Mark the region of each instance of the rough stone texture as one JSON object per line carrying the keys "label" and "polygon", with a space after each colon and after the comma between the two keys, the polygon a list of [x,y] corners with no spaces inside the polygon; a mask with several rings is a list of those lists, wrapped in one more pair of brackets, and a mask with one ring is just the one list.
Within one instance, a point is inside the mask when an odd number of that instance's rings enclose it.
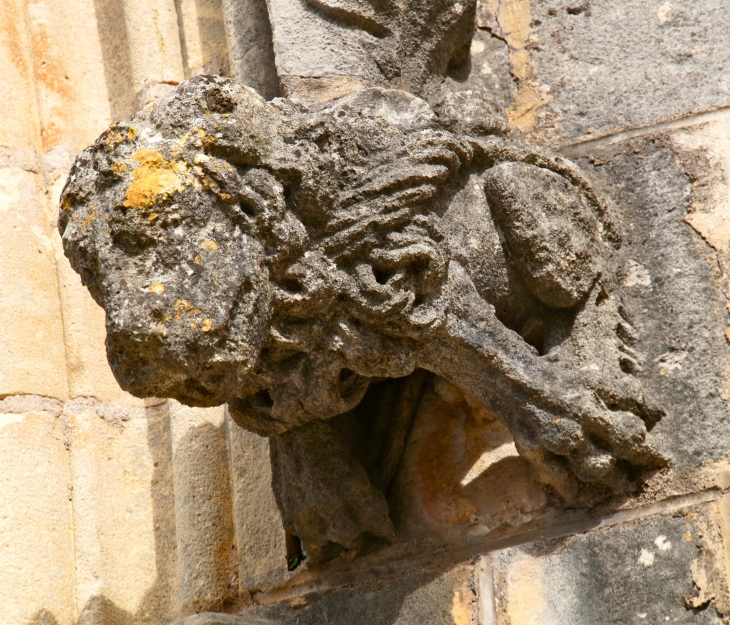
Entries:
{"label": "rough stone texture", "polygon": [[107,348],[111,366],[122,387],[138,396],[172,397],[194,406],[229,402],[232,418],[252,432],[272,436],[273,482],[286,529],[301,538],[311,559],[325,559],[330,544],[356,549],[367,532],[390,541],[394,535],[383,491],[329,424],[320,421],[355,408],[374,377],[400,378],[421,367],[446,377],[500,417],[513,434],[518,451],[534,465],[537,478],[571,500],[578,495],[578,481],[600,483],[618,492],[627,489],[635,468],[662,463],[644,435],[664,413],[645,398],[633,374],[638,367],[634,335],[610,269],[620,240],[609,208],[574,166],[528,145],[506,123],[499,109],[477,91],[447,97],[437,118],[425,102],[403,92],[372,90],[336,101],[320,114],[281,101],[271,106],[235,82],[204,77],[186,83],[128,124],[114,125],[77,159],[62,198],[59,225],[67,255],[107,317]]}
{"label": "rough stone texture", "polygon": [[238,558],[234,538],[231,504],[231,482],[223,412],[222,408],[199,409],[183,406],[173,400],[170,404],[178,568],[178,594],[181,614],[186,615],[222,607],[237,589]]}
{"label": "rough stone texture", "polygon": [[577,623],[595,625],[614,623],[646,623],[717,624],[725,622],[716,609],[725,609],[727,588],[722,583],[724,566],[720,534],[712,510],[700,508],[675,516],[659,517],[634,524],[504,551],[493,556],[499,622],[513,625]]}
{"label": "rough stone texture", "polygon": [[[660,421],[652,432],[658,448],[673,460],[676,471],[681,471],[705,461],[725,457],[730,433],[727,416],[728,346],[724,336],[728,315],[722,254],[714,251],[691,225],[693,218],[698,229],[722,237],[721,230],[711,229],[701,222],[703,194],[727,194],[727,181],[718,179],[712,184],[691,185],[697,171],[709,171],[705,145],[713,145],[717,127],[709,132],[700,128],[689,132],[660,134],[605,146],[599,145],[582,148],[588,159],[582,162],[598,176],[604,176],[606,191],[616,193],[615,200],[622,208],[627,226],[625,240],[627,254],[623,268],[624,304],[629,317],[639,330],[635,349],[645,357],[638,375],[654,397],[662,397],[669,417]],[[722,202],[715,202],[712,210],[723,211]],[[694,148],[688,137],[705,144]]]}
{"label": "rough stone texture", "polygon": [[40,411],[23,414],[0,414],[0,542],[0,594],[3,604],[0,621],[3,625],[32,624],[76,625],[74,543],[72,532],[68,457],[64,445],[64,429],[62,421],[50,413]]}
{"label": "rough stone texture", "polygon": [[[14,522],[0,531],[0,548],[0,622],[10,625],[76,624],[76,593],[84,624],[171,623],[178,597],[171,441],[165,418],[151,418],[144,430],[142,402],[119,389],[105,360],[103,317],[61,255],[37,244],[47,235],[72,158],[114,120],[126,119],[187,76],[212,68],[228,48],[233,76],[270,98],[279,93],[266,2],[224,2],[228,42],[221,40],[221,5],[215,1],[121,2],[115,0],[31,1],[0,0],[0,65],[4,88],[0,143],[0,209],[14,207],[1,248],[0,309],[5,311],[0,370],[22,394],[5,396],[8,388],[0,384],[2,431],[0,505]],[[635,315],[637,376],[668,412],[649,435],[675,468],[653,476],[640,496],[602,504],[636,507],[636,532],[660,500],[678,491],[708,498],[713,488],[727,488],[727,313],[728,129],[725,111],[698,115],[699,111],[727,105],[727,7],[723,1],[545,2],[482,0],[477,13],[478,28],[468,52],[427,80],[423,91],[438,112],[450,92],[484,88],[532,138],[558,146],[626,128],[628,132],[565,149],[613,199],[628,231],[618,268],[624,299]],[[419,536],[415,544],[447,544],[457,536],[513,531],[513,539],[542,519],[582,519],[586,510],[562,510],[548,490],[543,510],[532,498],[529,474],[511,474],[505,487],[483,488],[497,469],[473,448],[507,435],[502,426],[477,425],[473,406],[459,397],[429,392],[416,415],[408,389],[418,384],[412,378],[376,382],[384,391],[331,422],[376,485],[386,489],[400,538]],[[269,483],[268,442],[238,428],[227,430],[241,591],[267,590],[261,601],[301,593],[302,581],[326,588],[354,551],[324,568],[305,563],[291,575],[285,572],[283,534]],[[297,56],[298,40],[310,49],[329,41],[337,53],[301,59],[302,76],[283,75],[285,90],[311,104],[367,86],[357,67],[372,68],[374,82],[386,78],[377,64],[389,37],[377,38],[355,23],[375,3],[325,0],[304,21],[294,16],[274,33],[295,43],[280,48],[280,63]],[[663,578],[612,574],[602,595],[588,577],[557,587],[537,573],[554,555],[543,553],[526,563],[510,599],[523,598],[523,611],[512,611],[513,623],[530,622],[536,613],[526,611],[531,597],[547,595],[561,622],[610,622],[608,609],[665,587]],[[694,613],[675,612],[679,622],[707,622],[721,598],[722,571],[703,569],[710,585],[692,574],[706,594],[691,588]],[[407,566],[414,548],[412,542],[377,551],[377,562]],[[74,500],[68,500],[68,466],[73,439],[82,458]],[[213,514],[182,526],[188,541],[207,543],[206,522]],[[448,613],[454,598],[443,592],[429,614],[409,612],[417,622]],[[338,600],[354,606],[362,586],[332,596],[327,618],[335,619]],[[688,588],[686,562],[678,562],[666,586]],[[78,517],[76,558],[56,528],[73,526]],[[572,619],[553,604],[563,593],[568,611],[580,602],[593,608]],[[611,549],[634,539],[619,532],[608,550],[618,573],[626,569]],[[350,564],[366,578],[373,561],[361,552]],[[480,568],[477,598],[483,607],[490,577]],[[125,502],[136,501],[137,521],[116,506],[115,493]],[[355,77],[319,62],[326,59],[356,67]],[[55,326],[51,342],[36,342],[33,332]],[[66,395],[116,402],[76,401],[63,413]],[[129,544],[142,575],[123,562]],[[617,613],[614,618],[642,624],[652,619]],[[314,42],[312,20],[324,25],[325,37]],[[728,537],[728,503],[722,498],[723,534]],[[655,552],[655,568],[663,554],[653,542],[639,547]],[[566,558],[567,566],[583,572],[583,561]],[[18,179],[37,191],[18,195]],[[452,528],[475,510],[467,528]],[[154,540],[150,540],[150,500],[153,504]],[[276,11],[305,4],[276,2]],[[158,572],[148,594],[144,590],[153,569]],[[480,625],[499,622],[482,611]],[[406,496],[398,500],[396,484],[406,484]],[[597,561],[604,559],[602,545],[595,538]],[[227,559],[226,571],[234,578],[236,564]],[[86,601],[94,587],[103,589],[94,601]],[[218,437],[215,458],[226,448]],[[311,595],[293,604],[315,604]],[[290,621],[299,614],[281,607]],[[496,463],[521,461],[510,455]],[[574,540],[592,540],[593,531]]]}
{"label": "rough stone texture", "polygon": [[70,473],[72,486],[76,571],[76,594],[79,613],[79,625],[104,625],[111,622],[128,622],[153,624],[169,622],[178,614],[174,599],[177,571],[175,541],[175,510],[172,495],[172,463],[170,434],[167,410],[163,407],[131,417],[123,413],[116,418],[110,412],[105,419],[95,405],[69,405]]}
{"label": "rough stone texture", "polygon": [[241,590],[246,592],[270,590],[285,581],[288,576],[285,557],[286,553],[285,538],[280,514],[271,487],[271,471],[269,459],[269,441],[237,426],[227,414],[226,425],[230,457],[231,485],[233,501],[233,514],[239,562],[239,582]]}
{"label": "rough stone texture", "polygon": [[284,95],[306,100],[329,100],[369,86],[390,86],[418,93],[432,93],[449,69],[463,65],[469,57],[469,43],[474,30],[475,0],[454,3],[448,0],[421,2],[417,0],[400,3],[383,3],[373,0],[267,0],[272,30],[277,69]]}
{"label": "rough stone texture", "polygon": [[515,104],[523,107],[521,125],[557,142],[604,134],[622,127],[647,125],[661,120],[729,104],[730,100],[730,52],[727,45],[730,8],[724,0],[697,3],[692,0],[656,1],[632,0],[619,4],[597,0],[554,0],[550,2],[489,0],[483,3],[484,25],[511,43],[511,65],[516,81],[524,86],[525,102]]}

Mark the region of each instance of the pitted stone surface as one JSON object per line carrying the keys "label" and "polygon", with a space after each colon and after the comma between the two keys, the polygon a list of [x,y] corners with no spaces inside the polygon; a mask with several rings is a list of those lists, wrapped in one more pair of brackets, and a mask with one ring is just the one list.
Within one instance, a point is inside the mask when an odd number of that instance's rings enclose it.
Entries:
{"label": "pitted stone surface", "polygon": [[645,435],[663,413],[647,399],[636,377],[640,358],[630,346],[637,341],[612,270],[621,259],[619,228],[609,207],[578,167],[526,143],[494,104],[477,91],[447,96],[438,116],[421,100],[403,92],[373,88],[311,110],[281,98],[268,104],[252,91],[224,78],[200,77],[183,84],[128,123],[115,125],[78,157],[62,197],[59,224],[67,256],[107,315],[107,346],[110,363],[121,386],[137,396],[171,397],[192,405],[229,404],[231,416],[244,428],[271,437],[273,480],[286,529],[300,537],[313,560],[328,557],[333,547],[358,548],[368,533],[389,540],[394,535],[384,494],[326,420],[354,409],[383,378],[402,378],[420,368],[441,375],[497,415],[510,430],[519,453],[533,464],[539,479],[571,500],[582,483],[598,483],[618,492],[628,487],[640,468],[663,462]]}

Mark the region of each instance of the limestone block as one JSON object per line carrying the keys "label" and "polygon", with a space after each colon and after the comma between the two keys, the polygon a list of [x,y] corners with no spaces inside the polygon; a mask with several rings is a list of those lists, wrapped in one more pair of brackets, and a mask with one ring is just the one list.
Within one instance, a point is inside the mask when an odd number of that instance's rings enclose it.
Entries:
{"label": "limestone block", "polygon": [[266,0],[223,0],[223,6],[231,76],[242,83],[252,87],[268,100],[279,95],[279,86],[275,63],[271,27],[267,10]]}
{"label": "limestone block", "polygon": [[443,378],[435,376],[427,384],[416,412],[390,500],[391,513],[395,518],[400,538],[407,539],[445,529],[455,525],[476,525],[484,533],[504,522],[517,527],[531,520],[533,514],[545,507],[546,501],[541,486],[536,480],[528,463],[519,457],[509,430],[492,414]]}
{"label": "limestone block", "polygon": [[622,127],[646,125],[698,111],[726,105],[730,100],[730,52],[727,45],[727,24],[730,17],[730,5],[723,0],[712,0],[700,3],[689,0],[656,1],[630,0],[621,3],[521,0],[484,0],[481,5],[478,23],[510,46],[510,69],[518,88],[511,110],[512,121],[524,129],[555,143],[605,134]]}
{"label": "limestone block", "polygon": [[186,72],[188,76],[202,74],[218,74],[225,75],[229,74],[228,54],[226,40],[225,24],[222,0],[181,0],[178,5],[184,36],[182,44],[186,61]]}
{"label": "limestone block", "polygon": [[[359,588],[334,589],[320,596],[295,597],[286,602],[263,606],[243,612],[238,623],[242,625],[257,623],[256,618],[279,625],[369,625],[377,623],[392,625],[411,625],[421,623],[432,625],[469,625],[479,622],[479,602],[475,567],[470,564],[460,564],[446,570],[418,571],[387,579],[383,578]],[[228,625],[229,621],[210,619],[210,625]],[[479,625],[492,625],[487,622]]]}
{"label": "limestone block", "polygon": [[0,169],[0,321],[5,329],[0,340],[2,358],[0,362],[0,395],[27,393],[64,399],[68,394],[62,324],[52,242],[44,207],[45,203],[40,176],[14,167]]}
{"label": "limestone block", "polygon": [[67,171],[76,153],[84,148],[112,121],[106,86],[106,71],[93,0],[81,0],[71,3],[58,0],[39,0],[27,3],[27,20],[34,59],[34,73],[41,120],[41,136],[48,175],[56,177]]}
{"label": "limestone block", "polygon": [[660,451],[672,459],[674,473],[696,470],[703,462],[727,458],[730,427],[727,417],[728,377],[730,355],[725,334],[728,327],[727,292],[727,245],[723,219],[727,209],[727,183],[724,177],[728,152],[724,137],[727,122],[719,120],[683,129],[671,128],[621,140],[600,141],[566,150],[566,154],[584,165],[610,196],[623,222],[624,265],[619,277],[624,287],[622,298],[625,315],[634,326],[637,336],[632,348],[641,356],[638,375],[649,395],[660,400],[667,414],[652,428],[651,437]]}
{"label": "limestone block", "polygon": [[232,514],[229,462],[225,430],[223,408],[190,408],[169,400],[172,438],[175,510],[179,575],[179,611],[184,615],[221,607],[228,598],[237,592],[238,557],[236,552]]}
{"label": "limestone block", "polygon": [[176,615],[174,597],[177,570],[175,548],[175,519],[172,492],[171,444],[167,412],[164,407],[147,411],[124,408],[104,419],[89,402],[67,407],[71,414],[71,473],[73,485],[73,505],[79,623],[85,625],[101,625],[112,622],[168,623]]}
{"label": "limestone block", "polygon": [[130,73],[133,89],[137,95],[136,110],[141,109],[149,102],[158,98],[173,85],[183,80],[185,75],[176,7],[174,0],[124,0],[124,21],[128,46],[128,54]]}
{"label": "limestone block", "polygon": [[265,591],[280,583],[288,576],[286,565],[286,550],[282,520],[272,492],[268,439],[251,433],[236,425],[227,414],[226,422],[229,441],[231,480],[234,510],[234,520],[239,558],[239,582],[242,591]]}
{"label": "limestone block", "polygon": [[64,444],[64,428],[60,419],[47,412],[40,411],[23,414],[0,414],[0,554],[0,621],[1,625],[38,624],[72,625],[76,623],[74,548],[72,532],[68,457]]}
{"label": "limestone block", "polygon": [[33,69],[28,34],[24,26],[23,8],[25,3],[16,0],[3,0],[0,4],[0,65],[3,69],[2,77],[4,85],[3,106],[3,122],[0,126],[0,146],[17,150],[33,151],[37,148],[39,136],[38,115],[35,87],[33,83]]}
{"label": "limestone block", "polygon": [[605,530],[505,550],[493,555],[498,621],[499,625],[562,625],[566,623],[601,625],[612,623],[650,623],[715,624],[723,622],[724,605],[722,585],[723,565],[717,541],[719,534],[710,508],[687,509],[677,516],[660,516]]}

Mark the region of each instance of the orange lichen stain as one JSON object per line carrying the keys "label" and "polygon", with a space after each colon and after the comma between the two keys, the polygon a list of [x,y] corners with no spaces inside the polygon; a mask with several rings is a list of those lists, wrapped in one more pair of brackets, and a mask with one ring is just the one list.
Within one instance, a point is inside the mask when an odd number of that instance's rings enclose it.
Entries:
{"label": "orange lichen stain", "polygon": [[117,173],[122,174],[126,172],[128,168],[126,164],[119,162],[114,162],[111,167],[112,171],[116,172]]}
{"label": "orange lichen stain", "polygon": [[203,332],[209,332],[212,328],[212,320],[209,318],[205,318],[202,323],[201,330]]}
{"label": "orange lichen stain", "polygon": [[157,294],[161,294],[165,292],[165,288],[163,284],[159,282],[152,284],[149,288],[149,290],[153,293]]}
{"label": "orange lichen stain", "polygon": [[152,222],[156,220],[159,216],[157,213],[153,213],[148,216],[148,222],[152,223]]}
{"label": "orange lichen stain", "polygon": [[207,108],[205,114],[207,118],[210,118],[211,116],[210,110],[208,109]]}
{"label": "orange lichen stain", "polygon": [[686,532],[685,536],[684,536],[686,541],[688,542],[692,542],[693,540],[692,536],[690,532]]}
{"label": "orange lichen stain", "polygon": [[86,217],[82,223],[82,227],[86,228],[87,227],[96,219],[100,216],[97,214],[98,206],[94,206],[90,215]]}
{"label": "orange lichen stain", "polygon": [[217,251],[219,248],[216,242],[212,241],[204,241],[198,245],[198,249],[209,251]]}
{"label": "orange lichen stain", "polygon": [[180,146],[184,146],[184,145],[188,138],[192,133],[190,132],[186,132],[178,141],[178,142]]}
{"label": "orange lichen stain", "polygon": [[159,333],[163,338],[167,338],[167,331],[163,324],[157,324],[157,329]]}
{"label": "orange lichen stain", "polygon": [[71,200],[68,195],[64,195],[61,200],[61,206],[62,210],[69,210],[72,208],[72,204]]}
{"label": "orange lichen stain", "polygon": [[221,197],[224,201],[228,201],[232,198],[231,197],[229,194],[225,193],[221,193]]}
{"label": "orange lichen stain", "polygon": [[201,257],[198,255],[196,255],[194,259],[194,263],[199,265],[200,263],[201,265]]}
{"label": "orange lichen stain", "polygon": [[127,139],[129,140],[133,140],[137,135],[137,133],[136,128],[132,127],[131,126],[128,130],[127,135]]}
{"label": "orange lichen stain", "polygon": [[124,206],[133,207],[144,210],[154,205],[160,196],[168,195],[178,191],[182,191],[188,179],[188,172],[186,164],[181,161],[167,161],[160,152],[146,148],[141,148],[132,157],[141,164],[132,171],[133,180],[127,191]]}

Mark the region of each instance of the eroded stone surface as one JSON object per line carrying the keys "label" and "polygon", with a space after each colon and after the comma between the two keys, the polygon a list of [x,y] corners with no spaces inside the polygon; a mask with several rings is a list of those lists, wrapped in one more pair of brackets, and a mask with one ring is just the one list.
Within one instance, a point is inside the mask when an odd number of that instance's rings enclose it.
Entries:
{"label": "eroded stone surface", "polygon": [[420,367],[443,376],[500,417],[512,433],[517,450],[533,464],[537,478],[571,499],[581,482],[597,482],[620,492],[630,484],[637,468],[662,462],[645,435],[663,413],[647,400],[635,376],[635,333],[628,321],[611,268],[619,257],[620,238],[610,208],[577,167],[525,143],[494,104],[480,93],[462,92],[446,98],[437,117],[425,102],[404,92],[375,89],[341,99],[316,112],[282,99],[268,105],[252,91],[225,79],[203,77],[187,82],[129,123],[114,126],[78,158],[62,198],[59,224],[67,254],[107,316],[108,359],[122,387],[139,396],[173,397],[191,405],[229,404],[232,418],[251,431],[271,436],[275,491],[287,529],[300,537],[314,561],[323,557],[330,544],[356,548],[367,532],[388,540],[394,537],[382,489],[325,420],[357,407],[373,380],[404,377]]}

